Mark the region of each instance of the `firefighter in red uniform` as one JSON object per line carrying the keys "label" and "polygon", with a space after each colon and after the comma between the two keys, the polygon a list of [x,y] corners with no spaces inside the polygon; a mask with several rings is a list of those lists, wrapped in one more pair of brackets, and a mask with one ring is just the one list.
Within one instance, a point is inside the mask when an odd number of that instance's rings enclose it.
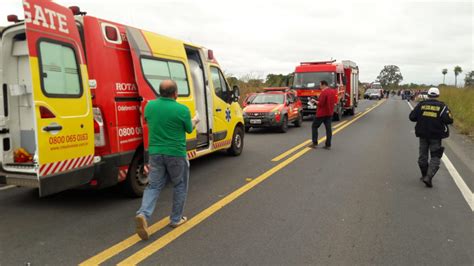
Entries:
{"label": "firefighter in red uniform", "polygon": [[329,150],[331,147],[332,132],[332,128],[331,124],[333,116],[334,111],[334,107],[336,103],[337,95],[336,90],[328,87],[328,82],[324,80],[320,82],[320,87],[322,91],[317,101],[314,100],[317,105],[316,115],[313,121],[312,126],[312,144],[309,146],[312,148],[316,148],[318,144],[318,128],[324,123],[326,131],[326,140],[324,148]]}

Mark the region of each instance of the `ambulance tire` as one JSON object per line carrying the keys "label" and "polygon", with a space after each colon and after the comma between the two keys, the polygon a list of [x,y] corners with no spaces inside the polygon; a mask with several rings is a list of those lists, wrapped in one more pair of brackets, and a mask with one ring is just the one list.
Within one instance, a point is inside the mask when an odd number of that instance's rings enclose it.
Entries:
{"label": "ambulance tire", "polygon": [[298,116],[298,117],[294,123],[295,126],[297,127],[301,127],[303,122],[303,114],[300,112]]}
{"label": "ambulance tire", "polygon": [[126,180],[121,184],[122,189],[126,195],[135,198],[142,197],[145,189],[148,183],[144,178],[143,167],[143,163],[144,161],[143,156],[143,152],[138,152],[134,157],[128,171]]}
{"label": "ambulance tire", "polygon": [[231,146],[227,151],[228,154],[234,156],[238,156],[242,153],[244,142],[244,133],[242,127],[238,126],[234,129],[234,132],[232,140],[232,144]]}

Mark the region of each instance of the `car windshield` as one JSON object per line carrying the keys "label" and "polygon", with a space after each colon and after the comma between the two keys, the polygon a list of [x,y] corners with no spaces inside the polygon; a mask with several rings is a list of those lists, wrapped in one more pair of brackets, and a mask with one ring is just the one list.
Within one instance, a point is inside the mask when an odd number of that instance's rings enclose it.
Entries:
{"label": "car windshield", "polygon": [[293,87],[297,89],[319,89],[320,83],[323,80],[327,81],[330,87],[336,87],[336,73],[332,72],[307,72],[303,73],[296,73],[295,76],[294,80]]}
{"label": "car windshield", "polygon": [[251,103],[254,104],[283,104],[284,102],[284,95],[282,94],[259,94],[255,96]]}

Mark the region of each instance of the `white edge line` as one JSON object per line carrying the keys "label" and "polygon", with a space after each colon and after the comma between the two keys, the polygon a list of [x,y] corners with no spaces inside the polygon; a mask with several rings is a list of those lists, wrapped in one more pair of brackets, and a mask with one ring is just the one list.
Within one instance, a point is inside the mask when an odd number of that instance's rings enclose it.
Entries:
{"label": "white edge line", "polygon": [[[474,194],[469,188],[446,154],[442,157],[442,160],[447,169],[458,188],[471,209],[474,213]],[[410,102],[406,101],[411,110],[413,110],[413,107]]]}
{"label": "white edge line", "polygon": [[6,190],[9,189],[16,187],[15,185],[6,185],[8,186],[0,187],[0,191]]}

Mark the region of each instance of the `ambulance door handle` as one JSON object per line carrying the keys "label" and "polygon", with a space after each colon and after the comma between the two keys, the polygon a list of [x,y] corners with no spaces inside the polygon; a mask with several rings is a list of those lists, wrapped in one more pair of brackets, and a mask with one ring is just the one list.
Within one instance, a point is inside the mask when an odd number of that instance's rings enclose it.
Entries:
{"label": "ambulance door handle", "polygon": [[53,131],[58,131],[62,130],[62,126],[60,125],[49,125],[45,127],[44,126],[43,130],[48,132]]}
{"label": "ambulance door handle", "polygon": [[221,108],[218,108],[214,111],[219,112],[223,111],[222,110]]}

